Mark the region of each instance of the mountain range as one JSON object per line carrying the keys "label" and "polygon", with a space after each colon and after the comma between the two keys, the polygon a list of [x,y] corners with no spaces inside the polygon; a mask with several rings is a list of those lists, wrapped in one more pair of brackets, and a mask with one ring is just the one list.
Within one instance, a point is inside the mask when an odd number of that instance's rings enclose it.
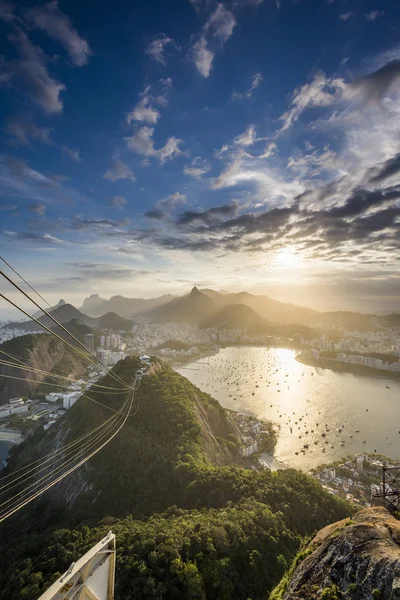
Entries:
{"label": "mountain range", "polygon": [[[250,330],[264,330],[275,325],[284,326],[313,326],[317,324],[327,329],[341,327],[346,330],[374,330],[378,327],[392,327],[400,325],[400,314],[393,313],[376,315],[345,311],[327,312],[320,312],[293,304],[283,303],[265,296],[251,294],[247,292],[225,293],[207,289],[200,290],[196,286],[188,294],[177,297],[169,295],[151,299],[136,299],[115,296],[108,301],[95,294],[84,300],[81,310],[61,300],[51,312],[61,323],[68,323],[74,318],[89,327],[95,327],[102,329],[127,330],[131,329],[131,319],[145,318],[155,322],[165,322],[170,321],[190,323],[202,327],[233,328],[246,328]],[[39,327],[34,323],[26,321],[6,324],[8,328],[22,328],[28,331],[35,331]],[[50,327],[53,322],[45,315],[41,315],[39,321]]]}

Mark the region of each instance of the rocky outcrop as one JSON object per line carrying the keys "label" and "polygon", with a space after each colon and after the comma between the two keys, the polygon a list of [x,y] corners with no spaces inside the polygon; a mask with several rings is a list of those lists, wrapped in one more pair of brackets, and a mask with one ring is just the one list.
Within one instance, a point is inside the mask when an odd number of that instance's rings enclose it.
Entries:
{"label": "rocky outcrop", "polygon": [[400,522],[383,507],[372,507],[360,511],[351,519],[346,519],[328,526],[320,531],[302,554],[310,553],[293,571],[291,575],[286,577],[271,595],[270,600],[346,600],[400,600]]}
{"label": "rocky outcrop", "polygon": [[57,388],[57,382],[43,373],[50,373],[59,374],[73,379],[78,378],[85,374],[87,362],[77,354],[64,345],[62,341],[55,338],[49,334],[30,334],[9,340],[0,345],[0,357],[7,362],[18,364],[19,359],[31,369],[37,369],[41,371],[24,370],[4,364],[0,364],[0,405],[6,403],[9,398],[20,396],[29,396],[38,392],[41,385],[51,382],[54,386],[43,385],[40,391],[45,394]]}

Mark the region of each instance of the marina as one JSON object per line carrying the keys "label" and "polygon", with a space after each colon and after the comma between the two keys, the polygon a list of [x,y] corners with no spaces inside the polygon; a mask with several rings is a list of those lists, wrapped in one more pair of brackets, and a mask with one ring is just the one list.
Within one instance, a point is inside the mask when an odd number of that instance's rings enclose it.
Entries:
{"label": "marina", "polygon": [[383,454],[395,458],[400,457],[400,425],[398,421],[400,393],[400,383],[391,381],[390,386],[382,379],[332,371],[302,364],[296,360],[296,351],[291,349],[240,346],[221,349],[219,353],[176,369],[203,391],[207,392],[227,408],[269,420],[276,424],[278,440],[274,455],[276,459],[296,468],[308,470],[321,464],[338,460],[348,455],[363,452]]}

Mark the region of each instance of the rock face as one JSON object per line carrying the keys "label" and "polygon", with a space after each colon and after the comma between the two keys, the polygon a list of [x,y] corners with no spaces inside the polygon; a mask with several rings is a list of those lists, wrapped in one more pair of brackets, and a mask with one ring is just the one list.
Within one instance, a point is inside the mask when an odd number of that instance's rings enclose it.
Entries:
{"label": "rock face", "polygon": [[52,382],[53,388],[45,386],[40,390],[44,393],[55,390],[57,386],[55,381],[49,378],[42,372],[61,374],[72,379],[80,377],[86,372],[86,361],[67,347],[60,341],[48,334],[29,334],[24,336],[20,336],[7,341],[0,345],[0,350],[7,354],[1,354],[2,358],[6,357],[7,361],[14,362],[12,356],[19,358],[31,369],[39,369],[43,372],[25,371],[16,367],[0,365],[0,405],[6,403],[10,398],[18,396],[29,396],[36,393],[42,383]]}
{"label": "rock face", "polygon": [[400,600],[400,522],[383,507],[372,507],[360,511],[351,519],[346,519],[322,529],[312,541],[307,549],[312,553],[299,564],[287,582],[282,582],[271,595],[271,600],[346,600]]}

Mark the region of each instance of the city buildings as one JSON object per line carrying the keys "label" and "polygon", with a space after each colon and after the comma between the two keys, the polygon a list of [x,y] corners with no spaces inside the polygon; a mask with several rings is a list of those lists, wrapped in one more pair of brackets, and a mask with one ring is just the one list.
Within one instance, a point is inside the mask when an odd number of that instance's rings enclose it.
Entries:
{"label": "city buildings", "polygon": [[91,352],[94,353],[95,349],[95,336],[92,334],[86,334],[84,337],[84,344],[87,349]]}

